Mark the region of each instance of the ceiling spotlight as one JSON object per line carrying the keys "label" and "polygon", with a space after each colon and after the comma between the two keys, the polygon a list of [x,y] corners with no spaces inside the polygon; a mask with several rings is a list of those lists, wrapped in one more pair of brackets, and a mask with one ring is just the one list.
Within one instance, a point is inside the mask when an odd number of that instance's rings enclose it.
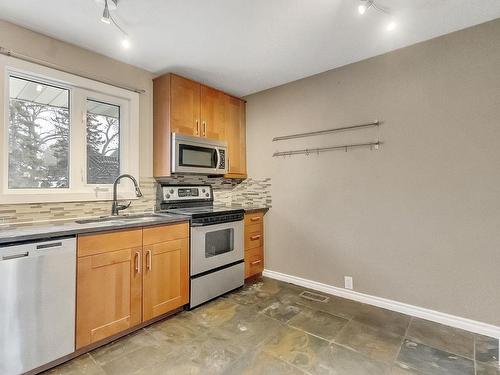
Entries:
{"label": "ceiling spotlight", "polygon": [[43,86],[41,84],[37,84],[36,86],[36,90],[37,92],[41,92],[43,90]]}
{"label": "ceiling spotlight", "polygon": [[121,42],[122,47],[125,49],[131,48],[130,47],[130,40],[126,37],[124,37]]}
{"label": "ceiling spotlight", "polygon": [[101,16],[101,21],[107,24],[110,24],[111,22],[111,18],[108,5],[108,1],[106,0],[105,1],[105,5],[102,17]]}
{"label": "ceiling spotlight", "polygon": [[393,21],[392,21],[388,23],[386,28],[388,32],[389,31],[393,31],[397,27],[397,23]]}

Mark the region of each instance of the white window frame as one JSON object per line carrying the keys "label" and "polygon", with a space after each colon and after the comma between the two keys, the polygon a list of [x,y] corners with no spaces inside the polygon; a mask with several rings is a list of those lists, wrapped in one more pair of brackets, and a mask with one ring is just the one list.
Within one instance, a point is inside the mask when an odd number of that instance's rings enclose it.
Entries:
{"label": "white window frame", "polygon": [[[120,106],[120,173],[129,173],[139,179],[139,94],[99,82],[39,65],[5,56],[0,56],[0,88],[0,103],[4,104],[0,109],[0,145],[2,145],[0,155],[0,204],[90,201],[110,200],[112,197],[112,184],[87,184],[86,123],[86,110],[87,98]],[[8,189],[8,149],[9,113],[9,79],[10,75],[42,82],[70,90],[69,106],[70,110],[69,188],[35,189]],[[119,199],[136,199],[135,191],[129,182],[124,182],[119,189]]]}

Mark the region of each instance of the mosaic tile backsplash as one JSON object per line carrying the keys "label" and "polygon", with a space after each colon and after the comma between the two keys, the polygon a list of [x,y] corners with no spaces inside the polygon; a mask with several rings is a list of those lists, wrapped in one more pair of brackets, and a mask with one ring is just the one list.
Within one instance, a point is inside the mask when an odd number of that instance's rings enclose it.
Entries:
{"label": "mosaic tile backsplash", "polygon": [[[85,202],[39,203],[31,204],[0,204],[0,224],[17,224],[59,220],[68,220],[87,217],[96,217],[110,214],[111,201],[87,201]],[[214,191],[214,204],[221,205],[258,206],[270,207],[272,202],[271,197],[271,178],[261,179],[233,180],[221,178],[201,176],[185,176],[168,177],[160,182],[172,184],[211,184]],[[157,189],[158,184],[154,178],[142,178],[139,183],[144,196],[139,199],[133,201],[131,206],[126,213],[136,213],[151,212],[155,210]]]}

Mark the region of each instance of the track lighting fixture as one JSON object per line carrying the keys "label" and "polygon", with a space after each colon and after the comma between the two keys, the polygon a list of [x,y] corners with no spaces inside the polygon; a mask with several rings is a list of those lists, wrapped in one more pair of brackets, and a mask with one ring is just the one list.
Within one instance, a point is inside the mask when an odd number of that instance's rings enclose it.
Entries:
{"label": "track lighting fixture", "polygon": [[[390,16],[390,12],[385,8],[378,5],[375,1],[376,0],[360,0],[360,5],[359,3],[358,10],[359,14],[363,15],[371,8],[375,9],[377,11]],[[392,31],[396,29],[397,27],[397,23],[392,19],[391,19],[386,26],[386,30],[388,31]]]}
{"label": "track lighting fixture", "polygon": [[95,0],[98,5],[104,6],[103,13],[101,19],[102,22],[108,24],[113,24],[122,34],[121,44],[124,49],[130,48],[131,44],[130,40],[127,33],[123,29],[115,20],[111,14],[109,10],[115,10],[118,4],[118,0]]}
{"label": "track lighting fixture", "polygon": [[111,18],[108,5],[108,2],[109,1],[105,0],[105,5],[102,17],[101,16],[101,20],[103,23],[110,24],[111,22]]}

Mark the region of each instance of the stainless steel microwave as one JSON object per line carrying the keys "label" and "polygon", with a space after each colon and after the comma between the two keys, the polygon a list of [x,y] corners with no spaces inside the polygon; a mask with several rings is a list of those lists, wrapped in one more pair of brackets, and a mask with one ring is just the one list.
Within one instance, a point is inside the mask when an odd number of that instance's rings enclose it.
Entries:
{"label": "stainless steel microwave", "polygon": [[222,141],[199,137],[189,136],[172,133],[172,173],[182,173],[212,175],[223,175],[227,173],[227,144]]}

